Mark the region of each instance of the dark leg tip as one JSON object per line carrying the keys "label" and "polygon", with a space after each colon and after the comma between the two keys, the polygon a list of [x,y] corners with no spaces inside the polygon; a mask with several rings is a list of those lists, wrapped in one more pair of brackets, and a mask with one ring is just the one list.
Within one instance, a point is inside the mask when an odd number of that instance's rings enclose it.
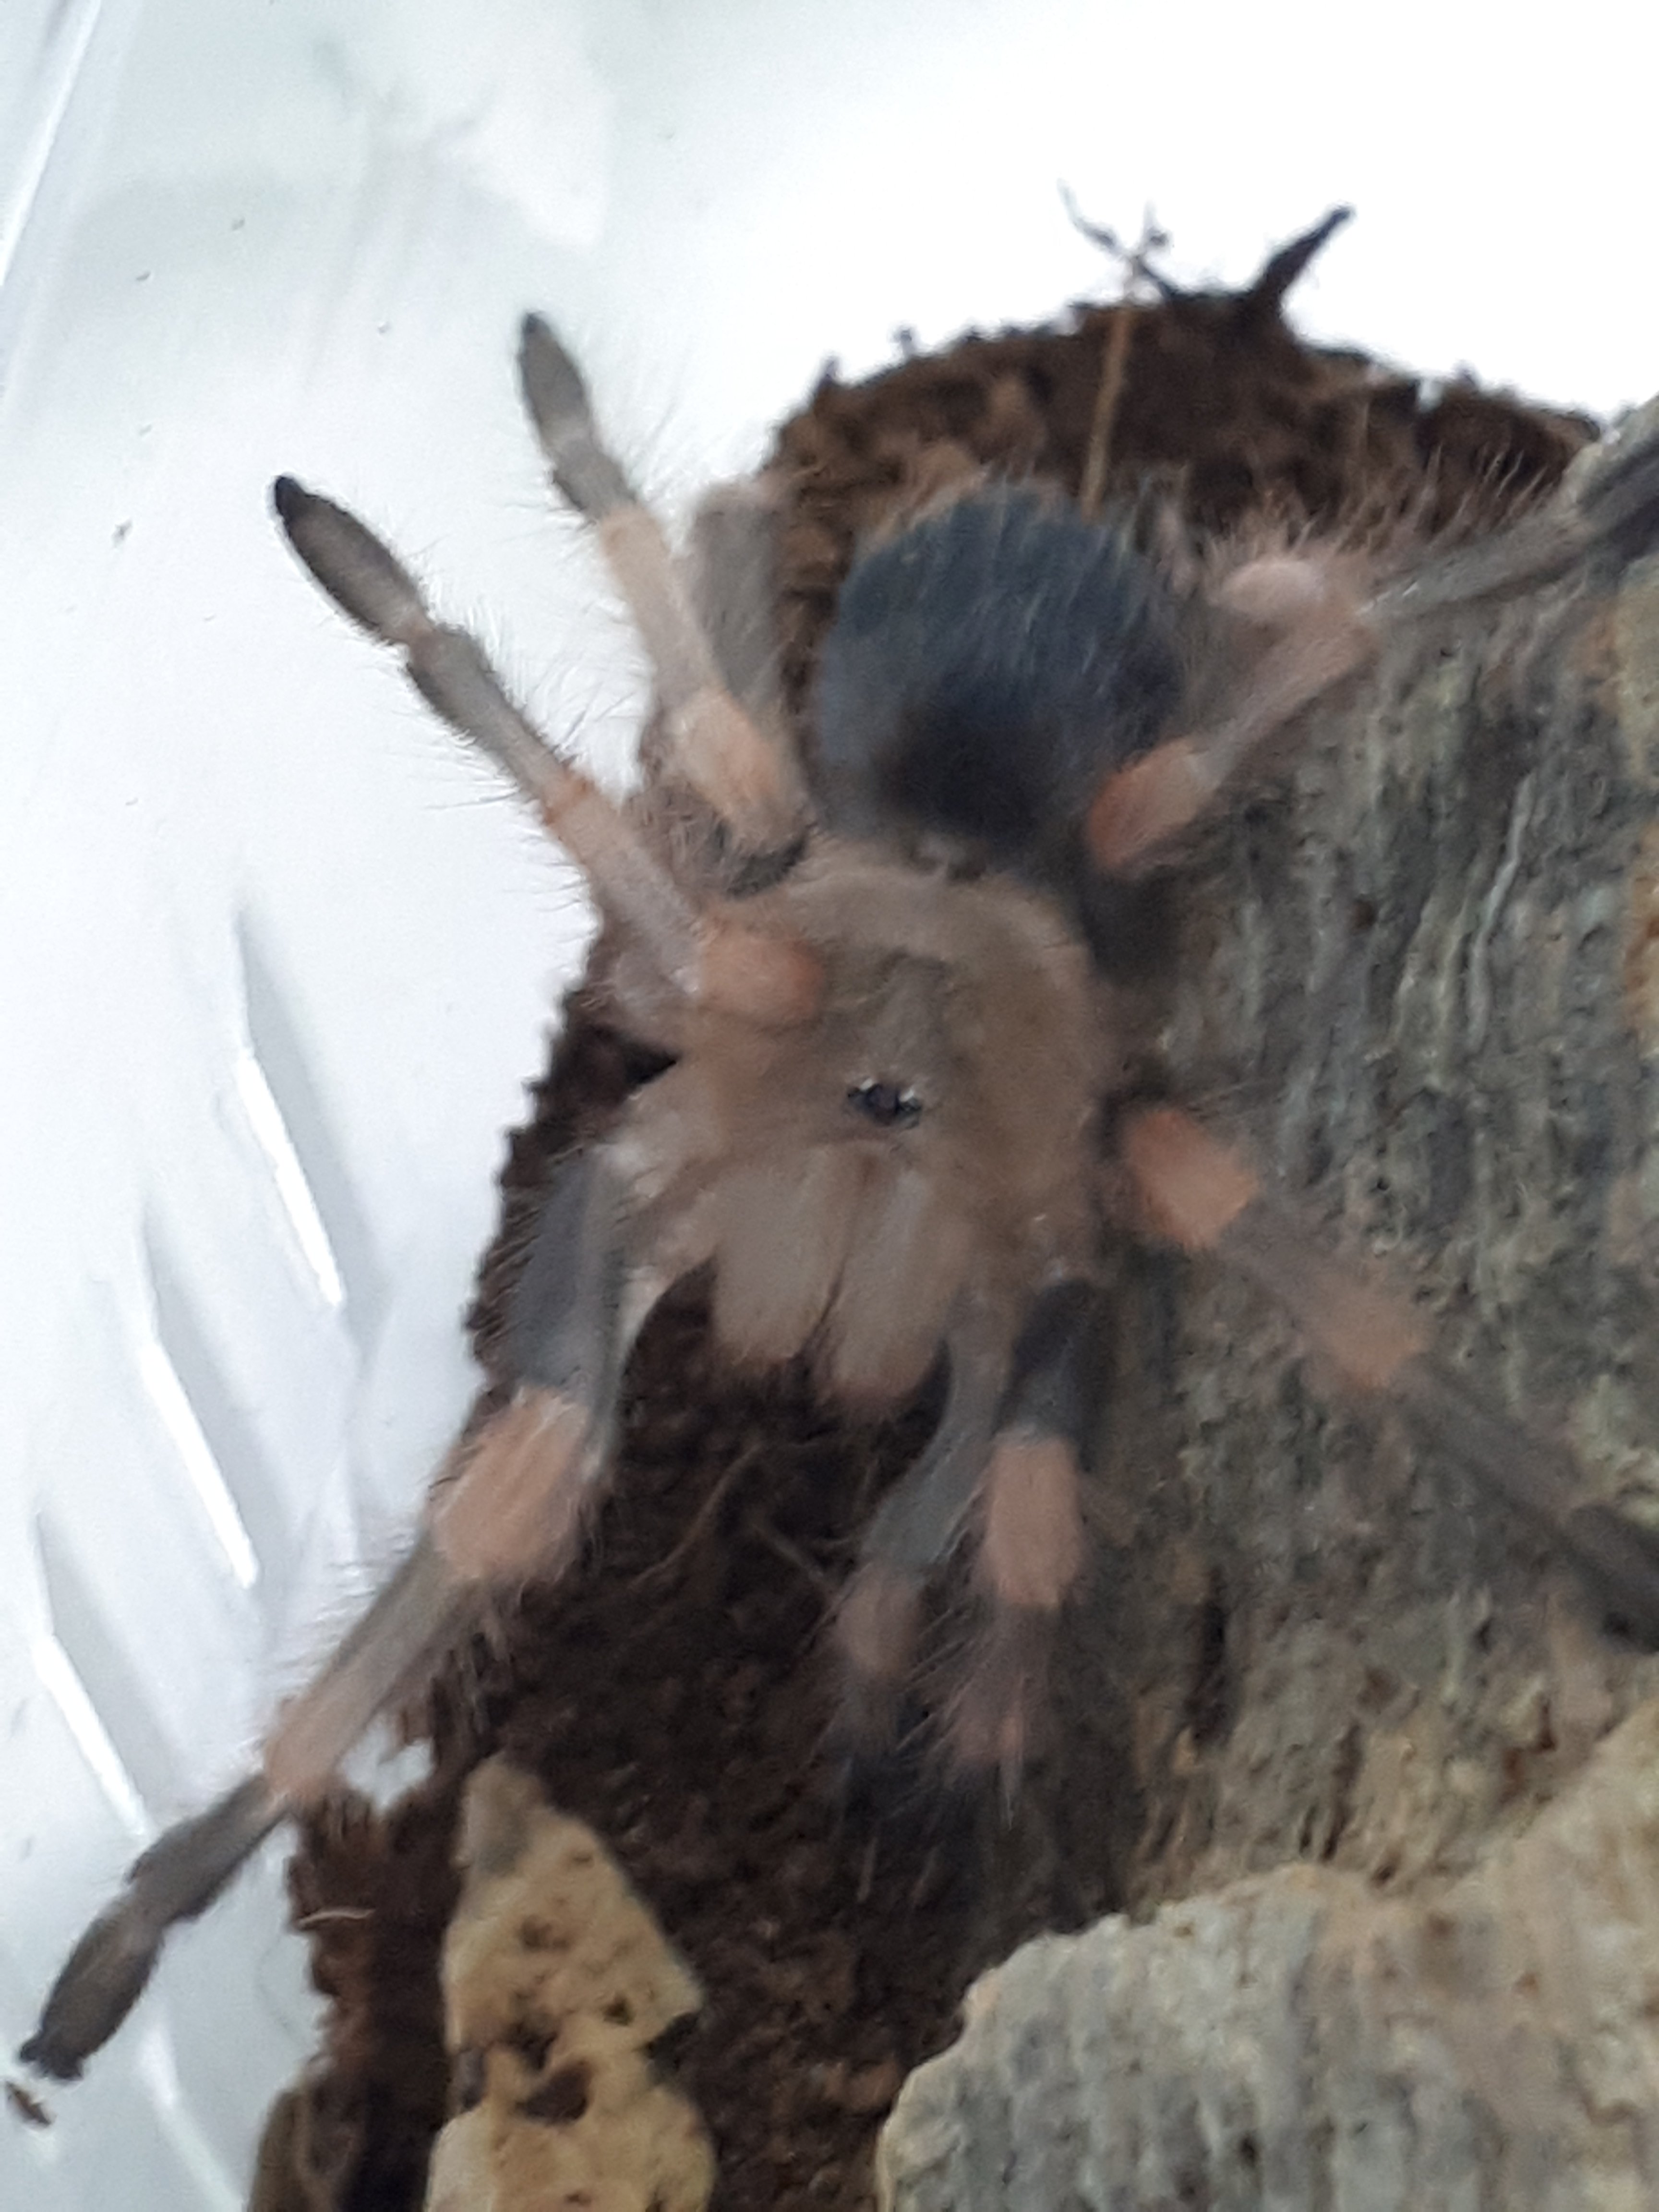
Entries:
{"label": "dark leg tip", "polygon": [[313,496],[293,477],[283,473],[274,480],[270,491],[271,506],[283,526],[292,528],[296,520],[314,501]]}

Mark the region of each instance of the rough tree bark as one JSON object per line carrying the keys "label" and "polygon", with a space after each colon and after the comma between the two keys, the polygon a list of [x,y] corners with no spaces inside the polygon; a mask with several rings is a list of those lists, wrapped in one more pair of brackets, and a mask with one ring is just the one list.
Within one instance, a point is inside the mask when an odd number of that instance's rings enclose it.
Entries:
{"label": "rough tree bark", "polygon": [[[1124,1916],[1077,1938],[1044,1938],[978,1985],[959,2045],[911,2079],[883,2141],[884,2201],[896,2208],[1636,2206],[1659,2199],[1659,1670],[1607,1629],[1574,1578],[1458,1468],[1362,1406],[1322,1393],[1249,1289],[1209,1266],[1148,1255],[1126,1257],[1099,1626],[1124,1694],[1143,1816]],[[1659,1000],[1654,950],[1659,891],[1659,554],[1395,636],[1373,676],[1318,716],[1283,781],[1234,814],[1186,882],[1163,1048],[1178,1095],[1214,1105],[1338,1249],[1377,1257],[1433,1317],[1440,1346],[1516,1414],[1568,1437],[1593,1492],[1659,1520]]]}

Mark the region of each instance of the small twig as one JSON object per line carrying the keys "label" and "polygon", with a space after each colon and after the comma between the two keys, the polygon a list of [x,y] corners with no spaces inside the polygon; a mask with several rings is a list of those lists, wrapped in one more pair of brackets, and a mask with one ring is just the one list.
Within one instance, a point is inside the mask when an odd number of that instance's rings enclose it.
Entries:
{"label": "small twig", "polygon": [[1086,222],[1066,186],[1061,194],[1072,221],[1081,234],[1119,261],[1123,270],[1123,294],[1111,312],[1078,499],[1079,508],[1086,519],[1097,519],[1103,506],[1110,459],[1113,432],[1121,398],[1132,338],[1142,303],[1135,295],[1150,285],[1165,302],[1180,296],[1176,290],[1152,265],[1152,257],[1168,247],[1169,236],[1158,228],[1150,208],[1144,219],[1139,242],[1127,247],[1112,230]]}
{"label": "small twig", "polygon": [[861,1856],[854,1900],[860,1907],[867,1903],[873,1887],[879,1839],[878,1835],[872,1833]]}
{"label": "small twig", "polygon": [[684,1536],[666,1556],[643,1570],[629,1584],[630,1592],[636,1593],[672,1581],[684,1561],[696,1550],[708,1533],[731,1490],[755,1462],[761,1448],[757,1443],[746,1446],[723,1472],[696,1510]]}
{"label": "small twig", "polygon": [[1126,298],[1139,286],[1150,286],[1166,303],[1182,297],[1180,289],[1152,265],[1152,257],[1165,251],[1171,242],[1169,235],[1158,228],[1150,208],[1144,218],[1140,239],[1135,246],[1127,247],[1109,227],[1091,223],[1083,216],[1068,186],[1062,183],[1060,191],[1069,218],[1081,235],[1119,262],[1122,268]]}
{"label": "small twig", "polygon": [[757,1516],[749,1522],[747,1531],[799,1571],[827,1602],[834,1595],[836,1585],[833,1580],[799,1547],[785,1536],[763,1517]]}
{"label": "small twig", "polygon": [[1078,503],[1085,520],[1097,520],[1102,508],[1110,456],[1112,434],[1121,398],[1138,307],[1126,297],[1113,310],[1105,344],[1101,378],[1096,398]]}

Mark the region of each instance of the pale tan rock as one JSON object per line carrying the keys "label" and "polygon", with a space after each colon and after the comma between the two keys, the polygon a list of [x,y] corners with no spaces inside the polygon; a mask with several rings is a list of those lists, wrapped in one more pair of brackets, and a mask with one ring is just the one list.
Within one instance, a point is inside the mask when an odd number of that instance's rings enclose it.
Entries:
{"label": "pale tan rock", "polygon": [[1601,1746],[1559,1800],[1513,1829],[1497,1828],[1472,1871],[1395,1896],[1364,1875],[1330,1867],[1292,1865],[1163,1909],[1139,1927],[1115,1917],[1078,1937],[1040,1939],[980,1981],[969,1994],[961,2040],[909,2078],[882,2137],[878,2168],[884,2212],[1046,2212],[1206,2204],[1346,2212],[1631,2212],[1659,2202],[1659,1698],[1644,1703]]}
{"label": "pale tan rock", "polygon": [[426,2212],[702,2212],[714,2184],[713,2153],[695,2108],[656,2076],[647,2045],[701,2001],[696,1984],[592,1830],[547,1807],[534,1780],[497,1758],[479,1768],[469,1782],[459,1850],[465,1883],[442,1957],[447,2039],[462,2110],[438,2136],[429,2170]]}

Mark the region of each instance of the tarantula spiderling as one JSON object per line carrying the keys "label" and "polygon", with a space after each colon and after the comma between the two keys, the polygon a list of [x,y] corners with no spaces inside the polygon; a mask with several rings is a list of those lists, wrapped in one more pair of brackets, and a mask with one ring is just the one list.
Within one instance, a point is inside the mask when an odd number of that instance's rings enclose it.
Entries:
{"label": "tarantula spiderling", "polygon": [[549,1189],[509,1316],[510,1395],[462,1432],[438,1475],[420,1531],[392,1577],[315,1679],[278,1717],[255,1775],[149,1850],[64,1966],[24,2058],[70,2078],[131,2009],[171,1923],[202,1911],[270,1828],[322,1797],[356,1739],[481,1617],[493,1591],[566,1568],[606,1472],[629,1348],[670,1286],[708,1267],[716,1342],[738,1364],[808,1361],[825,1395],[856,1407],[896,1405],[943,1365],[943,1406],[930,1440],[872,1516],[834,1624],[848,1735],[878,1744],[908,1677],[927,1584],[960,1550],[969,1553],[978,1631],[945,1725],[960,1762],[1016,1773],[1040,1704],[1048,1638],[1085,1565],[1081,1494],[1098,1427],[1101,1260],[1115,1237],[1147,1234],[1230,1260],[1292,1315],[1306,1340],[1353,1387],[1388,1396],[1553,1534],[1629,1621],[1659,1635],[1659,1565],[1638,1530],[1583,1497],[1571,1458],[1492,1410],[1434,1357],[1414,1310],[1321,1251],[1237,1154],[1178,1107],[1129,1094],[1115,1001],[1096,963],[1101,883],[1164,867],[1305,706],[1368,662],[1389,627],[1545,580],[1603,547],[1627,555],[1659,522],[1659,447],[1638,441],[1501,537],[1390,577],[1352,551],[1317,543],[1236,557],[1212,586],[1201,626],[1238,672],[1224,712],[1182,728],[1184,607],[1121,533],[1024,490],[978,485],[866,550],[849,577],[822,659],[812,761],[799,758],[763,681],[765,487],[749,487],[718,508],[741,607],[704,613],[597,428],[580,375],[545,324],[531,318],[520,349],[523,393],[556,486],[594,528],[648,650],[658,695],[641,799],[616,805],[526,721],[468,635],[440,623],[398,559],[350,513],[282,477],[276,507],[301,561],[353,622],[402,654],[410,679],[443,718],[514,777],[586,878],[605,925],[594,973],[618,1023],[663,1062],[605,1135],[565,1161]]}

